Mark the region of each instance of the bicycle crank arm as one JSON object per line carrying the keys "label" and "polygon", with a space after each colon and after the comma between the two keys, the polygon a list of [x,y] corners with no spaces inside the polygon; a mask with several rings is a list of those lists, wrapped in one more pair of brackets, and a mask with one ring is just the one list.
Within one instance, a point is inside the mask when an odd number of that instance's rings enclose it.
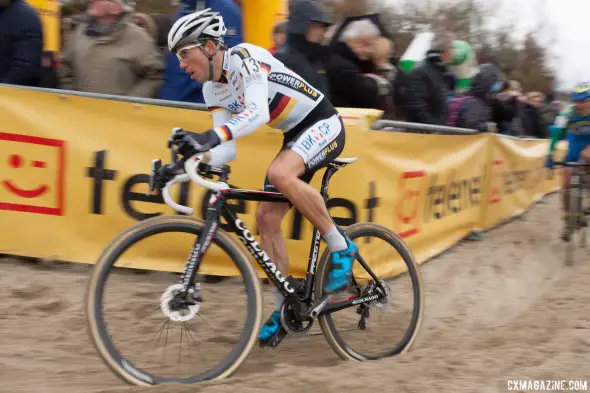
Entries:
{"label": "bicycle crank arm", "polygon": [[318,315],[322,312],[329,302],[330,296],[329,294],[325,294],[320,298],[315,301],[311,306],[308,311],[308,316],[312,318],[317,318]]}

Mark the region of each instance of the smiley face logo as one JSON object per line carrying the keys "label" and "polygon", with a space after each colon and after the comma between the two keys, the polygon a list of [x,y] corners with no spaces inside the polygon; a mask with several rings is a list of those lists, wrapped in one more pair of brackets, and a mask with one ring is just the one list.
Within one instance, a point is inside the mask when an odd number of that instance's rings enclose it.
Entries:
{"label": "smiley face logo", "polygon": [[[47,192],[50,187],[46,185],[42,185],[34,189],[29,190],[27,189],[22,189],[13,184],[11,180],[3,180],[2,185],[11,192],[20,197],[27,198],[35,198],[40,196]],[[12,154],[9,158],[9,165],[13,168],[18,168],[22,167],[24,161],[22,156],[18,154]],[[35,160],[31,162],[31,166],[35,168],[46,168],[47,164],[43,161]]]}
{"label": "smiley face logo", "polygon": [[0,132],[0,210],[53,215],[63,215],[65,202],[65,142],[61,140],[25,135],[6,133]]}

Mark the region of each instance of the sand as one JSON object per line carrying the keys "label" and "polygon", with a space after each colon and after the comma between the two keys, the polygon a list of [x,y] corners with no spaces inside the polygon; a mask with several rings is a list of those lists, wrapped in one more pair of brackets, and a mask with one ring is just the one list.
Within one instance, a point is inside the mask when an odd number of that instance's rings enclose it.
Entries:
{"label": "sand", "polygon": [[[486,233],[485,241],[463,242],[420,267],[425,288],[426,307],[420,336],[408,353],[378,361],[359,363],[341,361],[319,333],[319,327],[313,326],[312,335],[299,338],[289,337],[276,349],[255,349],[237,373],[227,380],[190,385],[162,385],[152,388],[129,386],[116,377],[100,360],[86,333],[82,299],[92,266],[73,264],[39,263],[11,258],[0,258],[0,392],[66,392],[135,392],[301,392],[308,389],[314,392],[363,392],[373,390],[391,392],[508,392],[509,381],[527,379],[590,380],[590,249],[580,249],[575,266],[564,266],[564,246],[558,238],[560,221],[558,195],[552,195],[521,217]],[[127,293],[139,301],[150,296],[150,289],[165,281],[174,282],[174,277],[167,273],[151,273],[147,275],[127,273],[113,284],[113,294]],[[220,323],[230,331],[239,331],[239,325],[230,324],[229,319],[243,315],[245,305],[230,296],[219,296],[218,313],[209,311],[212,324]],[[237,282],[229,280],[210,285],[210,301],[216,294],[237,292]],[[123,324],[132,313],[126,306],[118,307],[113,300],[113,323]],[[208,341],[204,353],[213,353],[225,344],[223,338]],[[265,318],[270,310],[270,293],[265,286]],[[123,339],[134,337],[124,331]]]}

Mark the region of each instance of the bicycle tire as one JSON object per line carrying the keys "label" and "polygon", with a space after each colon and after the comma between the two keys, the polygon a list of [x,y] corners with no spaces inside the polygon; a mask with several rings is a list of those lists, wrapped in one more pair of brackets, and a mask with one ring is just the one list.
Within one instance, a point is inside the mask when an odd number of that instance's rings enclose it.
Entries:
{"label": "bicycle tire", "polygon": [[[376,223],[356,223],[344,229],[351,241],[358,237],[372,236],[386,241],[401,255],[408,269],[412,281],[414,305],[411,320],[402,340],[390,351],[385,355],[376,357],[364,355],[356,351],[346,344],[338,332],[329,313],[318,316],[320,327],[325,338],[337,355],[344,360],[362,361],[369,360],[374,360],[407,352],[417,338],[424,313],[424,291],[417,263],[411,251],[399,236],[387,228]],[[329,250],[325,250],[318,266],[317,278],[314,290],[318,298],[323,292],[323,286],[328,274]]]}
{"label": "bicycle tire", "polygon": [[580,244],[582,248],[586,248],[588,243],[588,235],[590,223],[588,221],[590,218],[590,179],[589,181],[590,175],[582,179],[584,179],[582,190],[581,203],[582,216],[584,220],[585,224],[581,229],[581,235]]}
{"label": "bicycle tire", "polygon": [[148,386],[166,383],[195,383],[206,380],[217,380],[226,378],[233,374],[245,360],[255,345],[262,318],[262,295],[259,279],[251,262],[244,250],[224,231],[219,228],[212,242],[221,248],[231,257],[243,278],[248,299],[248,310],[245,329],[233,351],[213,369],[190,378],[160,378],[136,369],[128,362],[115,347],[108,334],[102,314],[101,305],[104,285],[111,269],[121,254],[134,244],[152,235],[167,232],[183,232],[200,236],[204,227],[204,222],[198,218],[186,216],[159,216],[139,222],[116,236],[107,246],[98,259],[87,287],[85,302],[85,308],[87,328],[92,341],[103,362],[120,378],[131,385]]}
{"label": "bicycle tire", "polygon": [[569,210],[567,220],[567,224],[570,238],[566,245],[565,266],[571,266],[574,264],[576,244],[575,239],[576,235],[579,231],[584,229],[580,224],[580,218],[579,216],[582,212],[582,191],[579,185],[574,185],[569,187]]}

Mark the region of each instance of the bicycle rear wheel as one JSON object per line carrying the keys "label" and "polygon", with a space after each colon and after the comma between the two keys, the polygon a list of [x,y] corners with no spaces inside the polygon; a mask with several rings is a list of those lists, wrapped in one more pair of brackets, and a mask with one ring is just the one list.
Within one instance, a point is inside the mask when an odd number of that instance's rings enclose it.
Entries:
{"label": "bicycle rear wheel", "polygon": [[[86,321],[90,337],[103,362],[118,376],[129,384],[146,386],[167,383],[191,383],[228,377],[244,362],[254,345],[261,322],[262,310],[261,290],[258,276],[248,257],[240,246],[224,231],[218,230],[205,259],[213,249],[229,258],[241,276],[242,290],[236,285],[229,286],[216,296],[204,290],[202,284],[200,291],[203,298],[192,314],[182,308],[183,316],[189,315],[193,319],[180,321],[172,317],[165,304],[172,308],[165,295],[174,292],[179,276],[166,273],[153,273],[148,283],[139,285],[124,273],[125,269],[118,269],[122,255],[133,246],[156,235],[186,235],[191,246],[195,238],[200,236],[204,228],[204,222],[198,218],[183,216],[161,216],[140,222],[118,235],[105,249],[97,261],[88,285],[85,302]],[[166,358],[168,347],[164,347],[162,365],[157,373],[152,370],[162,352],[159,348],[152,348],[153,342],[145,343],[153,331],[144,327],[145,320],[159,318],[160,330],[157,347],[166,327],[165,339],[168,344],[170,330],[180,328],[179,359],[182,366],[183,350],[187,371],[170,368]],[[211,307],[219,298],[244,299],[246,305],[240,314],[244,314],[244,322],[236,323],[236,310],[220,307]],[[103,303],[107,298],[105,288],[111,288],[110,282],[122,281],[115,292],[115,306],[105,307]],[[223,320],[223,325],[215,329],[203,315],[218,317]],[[125,318],[117,318],[107,323],[105,317],[113,312],[126,312]],[[186,362],[186,357],[202,350],[205,355],[198,354],[198,362]],[[120,296],[120,290],[132,288],[132,296],[128,298]],[[209,364],[210,356],[223,353],[221,360]],[[129,323],[127,316],[140,318],[139,323]],[[198,366],[206,363],[204,370],[193,375]],[[115,344],[114,333],[121,333],[122,338]],[[138,364],[131,363],[140,356],[147,357]],[[128,334],[132,328],[139,328],[138,334]],[[197,345],[195,338],[204,340],[203,344]],[[235,329],[234,337],[227,333],[230,329]],[[112,326],[125,325],[118,331]],[[139,344],[126,349],[130,342]],[[192,325],[188,326],[192,322],[198,323],[197,329]],[[183,332],[186,340],[183,348]],[[182,375],[171,377],[166,374]]]}
{"label": "bicycle rear wheel", "polygon": [[577,243],[576,241],[576,236],[580,236],[580,245],[583,245],[585,241],[585,228],[581,225],[584,219],[583,202],[583,191],[581,188],[578,179],[578,184],[574,184],[569,189],[569,210],[566,223],[570,237],[569,241],[566,244],[565,266],[572,266],[575,259]]}
{"label": "bicycle rear wheel", "polygon": [[[407,351],[416,340],[424,311],[423,289],[417,263],[408,247],[394,232],[380,225],[372,223],[358,223],[346,228],[347,235],[359,248],[359,254],[384,286],[388,294],[385,299],[368,303],[368,308],[364,305],[352,307],[326,314],[322,314],[318,318],[322,332],[332,348],[342,359],[359,361],[372,360],[393,356]],[[353,269],[353,279],[348,291],[357,296],[366,296],[375,284],[364,268],[360,264],[357,257]],[[325,250],[319,263],[315,289],[316,299],[323,294],[323,286],[328,277],[329,251]],[[352,332],[363,332],[360,336],[361,344],[352,344]],[[377,325],[377,322],[388,316],[394,317],[391,321]],[[390,304],[396,300],[401,300],[401,304],[395,307]],[[378,258],[372,264],[369,260],[375,254]],[[408,317],[407,324],[402,321],[403,317]],[[404,297],[403,290],[408,290]]]}

